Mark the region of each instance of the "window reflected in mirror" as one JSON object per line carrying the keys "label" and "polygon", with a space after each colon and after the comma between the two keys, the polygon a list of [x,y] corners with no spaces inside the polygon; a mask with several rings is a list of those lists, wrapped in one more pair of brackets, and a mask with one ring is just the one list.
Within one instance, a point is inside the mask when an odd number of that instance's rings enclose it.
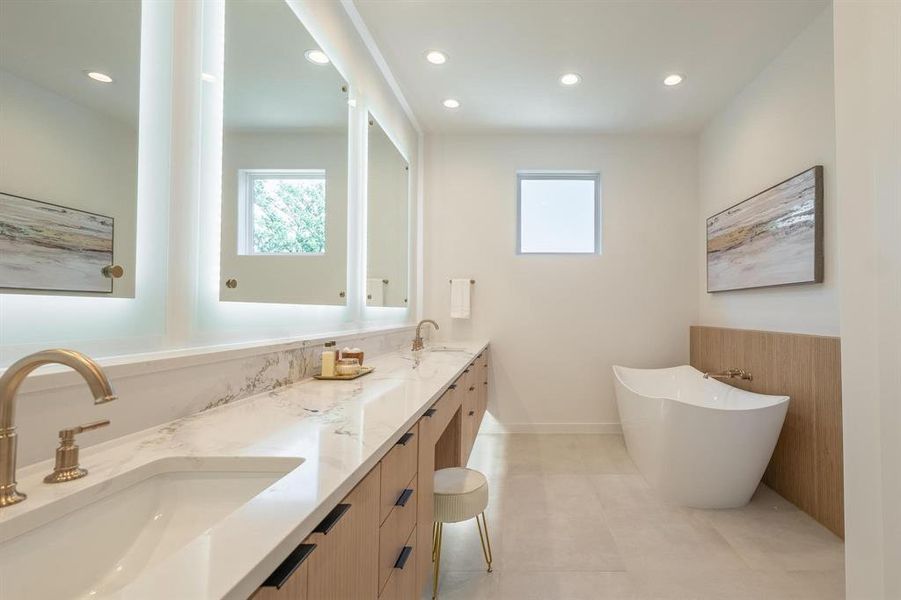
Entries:
{"label": "window reflected in mirror", "polygon": [[367,263],[366,296],[368,306],[404,307],[408,305],[408,282],[410,241],[409,226],[410,217],[409,194],[409,166],[407,161],[377,121],[369,116],[367,196]]}
{"label": "window reflected in mirror", "polygon": [[346,303],[347,255],[348,109],[346,83],[285,1],[252,2],[227,0],[225,4],[225,38],[220,299],[224,300],[326,305],[342,305]]}

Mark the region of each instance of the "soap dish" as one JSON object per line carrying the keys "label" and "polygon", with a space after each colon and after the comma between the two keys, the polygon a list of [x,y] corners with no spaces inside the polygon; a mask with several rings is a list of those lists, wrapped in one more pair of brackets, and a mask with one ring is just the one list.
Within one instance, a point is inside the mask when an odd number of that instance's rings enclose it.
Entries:
{"label": "soap dish", "polygon": [[376,367],[361,367],[360,373],[353,375],[337,375],[331,376],[315,375],[314,378],[320,380],[352,380],[366,375],[374,371]]}

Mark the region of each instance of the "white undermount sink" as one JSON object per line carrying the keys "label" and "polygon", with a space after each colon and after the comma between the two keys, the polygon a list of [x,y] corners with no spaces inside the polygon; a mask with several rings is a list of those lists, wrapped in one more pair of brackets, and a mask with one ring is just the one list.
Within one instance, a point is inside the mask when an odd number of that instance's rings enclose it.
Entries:
{"label": "white undermount sink", "polygon": [[292,457],[173,457],[156,461],[0,523],[0,598],[7,600],[29,599],[96,598],[115,592],[198,537],[301,464],[304,459]]}

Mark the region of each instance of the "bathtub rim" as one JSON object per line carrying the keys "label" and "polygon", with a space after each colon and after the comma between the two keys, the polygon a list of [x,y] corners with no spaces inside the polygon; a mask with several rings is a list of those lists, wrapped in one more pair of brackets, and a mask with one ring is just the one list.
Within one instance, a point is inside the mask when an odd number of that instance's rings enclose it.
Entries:
{"label": "bathtub rim", "polygon": [[621,365],[612,365],[615,381],[637,396],[653,400],[666,400],[678,403],[682,405],[699,409],[728,412],[751,412],[769,409],[789,403],[791,398],[787,395],[764,394],[750,391],[730,385],[715,379],[707,379],[715,384],[730,389],[726,391],[736,390],[752,396],[769,399],[768,401],[760,406],[744,407],[709,406],[686,401],[686,400],[669,396],[650,395],[639,391],[626,383],[620,375],[620,371],[664,371],[676,369],[689,369],[698,375],[698,377],[703,378],[703,372],[690,365],[684,364],[671,367],[653,368],[644,368],[628,367]]}

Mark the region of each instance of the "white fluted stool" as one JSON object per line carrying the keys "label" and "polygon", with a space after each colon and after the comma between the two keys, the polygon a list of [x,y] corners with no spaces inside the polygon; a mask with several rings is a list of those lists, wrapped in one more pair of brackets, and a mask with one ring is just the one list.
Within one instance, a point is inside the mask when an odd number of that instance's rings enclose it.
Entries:
{"label": "white fluted stool", "polygon": [[481,473],[472,469],[456,467],[437,470],[434,475],[434,507],[433,544],[434,579],[433,584],[433,599],[437,598],[443,526],[444,523],[455,523],[475,518],[478,526],[480,538],[488,572],[492,572],[492,556],[485,512],[489,497],[488,479]]}

